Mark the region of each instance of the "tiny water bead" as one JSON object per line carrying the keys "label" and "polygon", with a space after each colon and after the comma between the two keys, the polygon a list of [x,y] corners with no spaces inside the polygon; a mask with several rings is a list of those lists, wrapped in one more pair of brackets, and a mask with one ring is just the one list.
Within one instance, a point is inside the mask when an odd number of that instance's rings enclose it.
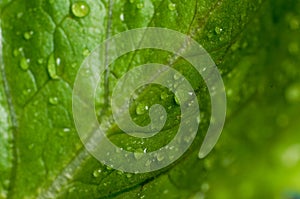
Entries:
{"label": "tiny water bead", "polygon": [[30,144],[28,147],[29,151],[30,150],[34,148],[34,144]]}
{"label": "tiny water bead", "polygon": [[123,21],[124,21],[124,13],[121,13],[120,16],[120,20]]}
{"label": "tiny water bead", "polygon": [[142,115],[146,113],[146,112],[149,108],[146,104],[142,103],[139,103],[136,108],[136,114],[138,115]]}
{"label": "tiny water bead", "polygon": [[160,96],[160,97],[162,100],[166,100],[169,96],[167,92],[162,92]]}
{"label": "tiny water bead", "polygon": [[20,66],[22,70],[27,71],[29,67],[29,65],[30,59],[26,59],[25,57],[22,57],[20,61]]}
{"label": "tiny water bead", "polygon": [[74,15],[75,16],[80,18],[84,17],[88,15],[90,11],[89,5],[86,2],[82,1],[78,1],[80,2],[76,2],[72,4],[72,9],[71,7],[72,12]]}
{"label": "tiny water bead", "polygon": [[219,27],[215,27],[215,32],[218,34],[222,34],[220,33],[224,30],[223,29]]}
{"label": "tiny water bead", "polygon": [[139,160],[140,159],[143,157],[143,153],[144,153],[142,149],[138,149],[135,153],[134,151],[134,155],[135,159]]}
{"label": "tiny water bead", "polygon": [[49,103],[53,105],[57,105],[59,101],[57,97],[50,97],[49,99]]}
{"label": "tiny water bead", "polygon": [[142,3],[138,3],[137,6],[138,9],[142,9],[144,6],[144,4]]}
{"label": "tiny water bead", "polygon": [[33,31],[27,31],[29,32],[25,32],[24,35],[23,35],[26,40],[27,40],[31,39],[34,33]]}
{"label": "tiny water bead", "polygon": [[176,75],[175,73],[173,77],[175,81],[176,80],[177,80],[181,77],[180,74],[176,73]]}
{"label": "tiny water bead", "polygon": [[164,155],[163,155],[160,153],[158,153],[156,157],[158,161],[160,161],[164,160]]}
{"label": "tiny water bead", "polygon": [[17,15],[18,20],[19,19],[23,16],[23,12],[19,12]]}
{"label": "tiny water bead", "polygon": [[16,57],[22,54],[23,54],[23,48],[21,47],[19,48],[17,48],[13,50],[13,55]]}
{"label": "tiny water bead", "polygon": [[95,178],[99,177],[102,171],[101,169],[98,169],[94,171],[93,174],[93,175]]}
{"label": "tiny water bead", "polygon": [[174,11],[176,8],[176,4],[172,3],[169,3],[168,8],[170,11]]}
{"label": "tiny water bead", "polygon": [[39,58],[37,61],[38,64],[43,64],[44,63],[44,59],[43,58]]}
{"label": "tiny water bead", "polygon": [[57,74],[56,68],[56,64],[59,63],[60,65],[60,59],[59,61],[55,60],[54,56],[55,55],[51,54],[48,61],[48,67],[47,65],[48,71],[48,72],[51,78],[53,79],[57,79],[59,78]]}
{"label": "tiny water bead", "polygon": [[127,178],[131,178],[132,176],[132,174],[131,173],[127,173],[126,176]]}
{"label": "tiny water bead", "polygon": [[82,53],[84,57],[85,55],[85,57],[89,56],[90,52],[88,49],[84,49]]}

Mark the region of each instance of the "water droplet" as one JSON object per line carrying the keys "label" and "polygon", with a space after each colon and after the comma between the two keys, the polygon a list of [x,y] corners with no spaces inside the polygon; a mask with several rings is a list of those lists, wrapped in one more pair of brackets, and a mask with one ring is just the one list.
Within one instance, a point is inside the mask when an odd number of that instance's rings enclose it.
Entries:
{"label": "water droplet", "polygon": [[138,9],[142,9],[144,6],[144,4],[142,3],[138,3],[137,6]]}
{"label": "water droplet", "polygon": [[139,103],[136,108],[136,114],[139,115],[145,114],[148,109],[148,105],[147,107],[144,103]]}
{"label": "water droplet", "polygon": [[90,11],[90,9],[87,3],[82,1],[77,2],[73,3],[72,8],[72,12],[74,15],[75,16],[80,18],[84,17],[88,15]]}
{"label": "water droplet", "polygon": [[22,70],[27,71],[29,67],[29,65],[30,59],[26,59],[25,57],[22,57],[20,61],[20,66]]}
{"label": "water droplet", "polygon": [[29,32],[25,32],[24,35],[23,35],[26,40],[27,40],[31,39],[34,33],[33,31],[27,31]]}
{"label": "water droplet", "polygon": [[20,12],[17,14],[17,18],[21,18],[23,16],[23,12]]}
{"label": "water droplet", "polygon": [[49,99],[49,103],[53,105],[57,105],[59,101],[57,97],[50,97]]}
{"label": "water droplet", "polygon": [[28,147],[29,151],[30,150],[34,148],[34,144],[30,144]]}
{"label": "water droplet", "polygon": [[93,175],[95,178],[99,177],[102,171],[101,169],[98,169],[94,171],[93,174]]}
{"label": "water droplet", "polygon": [[139,152],[134,152],[134,155],[135,159],[139,160],[140,159],[143,157],[143,153]]}
{"label": "water droplet", "polygon": [[119,170],[120,171],[117,171],[118,176],[119,175],[123,175],[124,172]]}
{"label": "water droplet", "polygon": [[121,13],[120,16],[120,20],[123,21],[124,21],[124,13]]}
{"label": "water droplet", "polygon": [[216,27],[215,26],[215,32],[218,34],[222,34],[220,33],[224,30],[222,28]]}
{"label": "water droplet", "polygon": [[227,89],[226,92],[227,96],[231,96],[233,93],[232,89]]}
{"label": "water droplet", "polygon": [[149,167],[151,165],[152,161],[148,159],[145,164],[146,167]]}
{"label": "water droplet", "polygon": [[82,52],[83,56],[87,57],[90,53],[91,52],[87,49],[84,49],[83,54]]}
{"label": "water droplet", "polygon": [[201,185],[201,189],[203,192],[207,192],[208,191],[210,187],[208,183],[206,182]]}
{"label": "water droplet", "polygon": [[70,132],[72,130],[69,128],[65,128],[64,127],[63,132]]}
{"label": "water droplet", "polygon": [[61,60],[62,59],[58,58],[56,60],[56,65],[59,66],[61,62]]}
{"label": "water droplet", "polygon": [[13,54],[15,57],[20,56],[18,55],[23,54],[23,48],[21,47],[17,49],[14,49]]}
{"label": "water droplet", "polygon": [[219,37],[219,41],[224,41],[225,38],[223,37]]}
{"label": "water droplet", "polygon": [[173,80],[177,80],[182,76],[180,74],[176,73],[175,73],[173,77],[175,79]]}
{"label": "water droplet", "polygon": [[197,116],[196,120],[198,124],[200,124],[201,118],[200,116]]}
{"label": "water droplet", "polygon": [[65,177],[68,179],[72,179],[72,175],[69,173],[65,173]]}
{"label": "water droplet", "polygon": [[44,63],[44,59],[42,58],[40,58],[37,60],[38,64],[43,64]]}
{"label": "water droplet", "polygon": [[176,4],[172,3],[169,3],[168,8],[170,11],[174,11],[176,8]]}
{"label": "water droplet", "polygon": [[56,71],[56,62],[53,54],[51,54],[48,61],[48,65],[47,69],[48,67],[48,72],[51,78],[53,79],[57,79],[59,78]]}
{"label": "water droplet", "polygon": [[127,173],[126,176],[127,178],[131,178],[132,176],[132,174],[131,173]]}
{"label": "water droplet", "polygon": [[167,99],[169,95],[168,94],[167,92],[162,92],[160,96],[161,99],[163,100]]}
{"label": "water droplet", "polygon": [[158,153],[156,157],[158,161],[160,161],[164,160],[164,158],[163,154],[159,153]]}

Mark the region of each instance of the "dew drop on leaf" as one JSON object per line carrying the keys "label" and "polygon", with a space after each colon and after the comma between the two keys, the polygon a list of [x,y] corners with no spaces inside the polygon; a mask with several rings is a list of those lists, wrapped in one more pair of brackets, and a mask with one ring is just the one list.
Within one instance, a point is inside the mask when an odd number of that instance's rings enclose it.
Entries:
{"label": "dew drop on leaf", "polygon": [[119,171],[121,170],[117,171],[118,176],[119,175],[122,175],[123,173],[123,171]]}
{"label": "dew drop on leaf", "polygon": [[205,182],[201,185],[201,189],[203,192],[207,192],[208,191],[210,187],[208,183],[206,182]]}
{"label": "dew drop on leaf", "polygon": [[33,149],[34,145],[35,144],[30,144],[28,147],[29,150]]}
{"label": "dew drop on leaf", "polygon": [[58,58],[56,60],[56,65],[59,66],[61,62],[61,60],[62,59]]}
{"label": "dew drop on leaf", "polygon": [[70,132],[71,131],[70,128],[65,128],[64,127],[63,132]]}
{"label": "dew drop on leaf", "polygon": [[93,174],[93,175],[95,178],[99,177],[102,171],[101,169],[98,169],[94,171]]}
{"label": "dew drop on leaf", "polygon": [[50,97],[49,99],[49,103],[53,105],[57,105],[59,100],[58,99],[57,97]]}
{"label": "dew drop on leaf", "polygon": [[139,103],[136,108],[136,113],[137,115],[141,115],[145,114],[148,109],[148,105],[147,107],[144,103]]}
{"label": "dew drop on leaf", "polygon": [[84,49],[83,53],[82,51],[83,56],[87,57],[90,53],[91,52],[87,49]]}
{"label": "dew drop on leaf", "polygon": [[123,21],[124,21],[124,13],[121,13],[120,16],[120,20]]}
{"label": "dew drop on leaf", "polygon": [[48,72],[51,78],[53,79],[57,79],[59,78],[56,71],[56,62],[53,54],[51,54],[48,61],[48,67],[47,65],[48,71]]}
{"label": "dew drop on leaf", "polygon": [[37,60],[38,64],[43,64],[44,62],[43,58],[40,58]]}
{"label": "dew drop on leaf", "polygon": [[131,178],[132,176],[132,174],[131,173],[127,173],[126,176],[127,178]]}
{"label": "dew drop on leaf", "polygon": [[17,14],[17,18],[21,18],[23,16],[23,12],[20,12]]}
{"label": "dew drop on leaf", "polygon": [[177,72],[176,74],[174,74],[173,78],[175,79],[173,80],[177,80],[181,77],[180,76]]}
{"label": "dew drop on leaf", "polygon": [[220,33],[224,30],[223,29],[219,27],[215,27],[215,32],[218,34],[222,34]]}
{"label": "dew drop on leaf", "polygon": [[143,157],[143,153],[139,152],[134,152],[134,155],[135,159],[139,160],[140,159]]}
{"label": "dew drop on leaf", "polygon": [[138,9],[142,9],[144,6],[144,4],[142,3],[138,3],[137,6]]}
{"label": "dew drop on leaf", "polygon": [[29,32],[25,32],[23,35],[26,40],[27,40],[31,39],[34,33],[33,31],[27,31]]}
{"label": "dew drop on leaf", "polygon": [[160,161],[164,160],[164,156],[162,154],[158,153],[156,157],[158,161]]}
{"label": "dew drop on leaf", "polygon": [[20,61],[20,65],[21,69],[25,71],[28,70],[29,66],[30,59],[26,59],[25,57],[22,57]]}
{"label": "dew drop on leaf", "polygon": [[146,167],[149,167],[151,165],[152,161],[151,160],[147,160],[145,164]]}
{"label": "dew drop on leaf", "polygon": [[23,48],[21,47],[19,48],[17,48],[13,50],[13,55],[16,57],[23,53]]}
{"label": "dew drop on leaf", "polygon": [[84,17],[88,15],[90,11],[90,9],[87,3],[82,1],[78,1],[80,2],[76,2],[72,4],[72,9],[71,7],[72,12],[74,15],[75,16],[80,18]]}
{"label": "dew drop on leaf", "polygon": [[160,97],[162,100],[166,100],[168,97],[169,96],[167,92],[162,92],[160,96]]}
{"label": "dew drop on leaf", "polygon": [[170,11],[174,11],[176,8],[176,4],[172,3],[169,3],[168,8]]}

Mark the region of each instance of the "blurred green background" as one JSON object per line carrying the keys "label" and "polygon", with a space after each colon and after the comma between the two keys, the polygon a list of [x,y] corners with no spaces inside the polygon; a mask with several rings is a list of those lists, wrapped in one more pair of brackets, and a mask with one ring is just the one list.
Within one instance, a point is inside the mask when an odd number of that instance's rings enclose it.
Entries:
{"label": "blurred green background", "polygon": [[[82,16],[71,9],[72,4],[78,1],[14,0],[0,0],[3,51],[1,55],[1,72],[0,103],[1,107],[0,128],[0,198],[45,198],[48,193],[54,194],[52,198],[116,198],[123,199],[142,198],[239,199],[300,199],[300,0],[294,0],[192,0],[146,0],[114,1],[113,9],[108,0],[86,0],[90,10]],[[170,28],[190,35],[202,45],[211,55],[222,74],[226,89],[228,102],[226,123],[220,139],[215,148],[205,159],[200,160],[197,156],[200,143],[195,143],[183,158],[169,167],[156,172],[143,174],[126,174],[101,164],[87,153],[78,137],[73,121],[71,105],[72,87],[76,73],[82,61],[96,45],[109,36],[126,30],[147,26],[154,26]],[[133,59],[129,56],[120,61],[118,65],[125,65],[129,68],[113,68],[112,73],[116,76],[120,76],[133,66],[147,62],[149,57],[155,61],[164,61],[169,55],[158,51],[158,55],[145,51],[136,53]],[[199,93],[200,104],[205,107],[210,99],[200,96],[204,85],[195,80]],[[173,67],[181,69],[192,79],[194,74],[180,62]],[[124,142],[124,138],[113,125],[111,131],[117,135],[115,141]],[[171,118],[175,118],[171,126],[177,126],[177,116],[173,108]],[[177,106],[171,97],[166,103],[172,107]],[[204,120],[204,124],[200,130],[205,130],[208,120]],[[111,24],[107,23],[111,9]],[[153,98],[151,94],[145,101],[149,102]],[[101,100],[96,108],[103,108]],[[118,79],[110,76],[113,83]],[[16,115],[10,113],[12,106]],[[141,120],[145,121],[146,116],[141,116]],[[63,170],[71,167],[71,172]],[[196,141],[201,141],[201,134]],[[153,147],[162,143],[156,142]],[[162,99],[156,96],[158,102]]]}

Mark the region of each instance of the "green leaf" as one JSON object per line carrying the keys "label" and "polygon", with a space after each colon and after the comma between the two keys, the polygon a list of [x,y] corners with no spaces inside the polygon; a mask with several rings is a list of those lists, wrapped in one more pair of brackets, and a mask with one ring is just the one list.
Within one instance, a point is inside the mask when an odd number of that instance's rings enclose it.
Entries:
{"label": "green leaf", "polygon": [[[88,0],[84,1],[6,0],[0,2],[1,14],[1,30],[0,123],[0,198],[175,198],[230,198],[278,198],[286,190],[299,191],[299,167],[300,151],[297,147],[299,138],[299,81],[299,42],[300,4],[296,1],[247,0],[243,1],[231,0],[140,0],[112,1]],[[188,35],[200,43],[210,54],[221,72],[228,95],[227,122],[222,136],[214,151],[204,159],[199,159],[197,155],[202,141],[209,124],[210,112],[210,103],[208,91],[202,79],[191,65],[181,58],[177,58],[172,65],[188,79],[196,92],[202,114],[198,135],[191,147],[179,160],[166,168],[151,173],[139,174],[124,173],[103,165],[86,151],[79,138],[73,121],[72,108],[72,88],[78,70],[83,60],[104,40],[118,33],[140,27],[160,27],[172,29]],[[130,137],[121,131],[111,120],[111,111],[107,104],[117,80],[133,67],[150,62],[168,64],[172,54],[158,50],[141,50],[124,55],[115,62],[108,73],[108,81],[101,82],[106,89],[97,91],[99,97],[95,99],[99,122],[108,122],[108,135],[112,142],[130,151],[138,151],[145,148],[150,151],[155,150],[170,141],[178,129],[180,111],[173,94],[164,88],[157,86],[150,86],[142,90],[130,107],[130,113],[137,124],[144,125],[150,123],[147,110],[139,110],[139,103],[149,106],[159,103],[167,109],[168,118],[163,131],[152,139],[143,140]]]}

